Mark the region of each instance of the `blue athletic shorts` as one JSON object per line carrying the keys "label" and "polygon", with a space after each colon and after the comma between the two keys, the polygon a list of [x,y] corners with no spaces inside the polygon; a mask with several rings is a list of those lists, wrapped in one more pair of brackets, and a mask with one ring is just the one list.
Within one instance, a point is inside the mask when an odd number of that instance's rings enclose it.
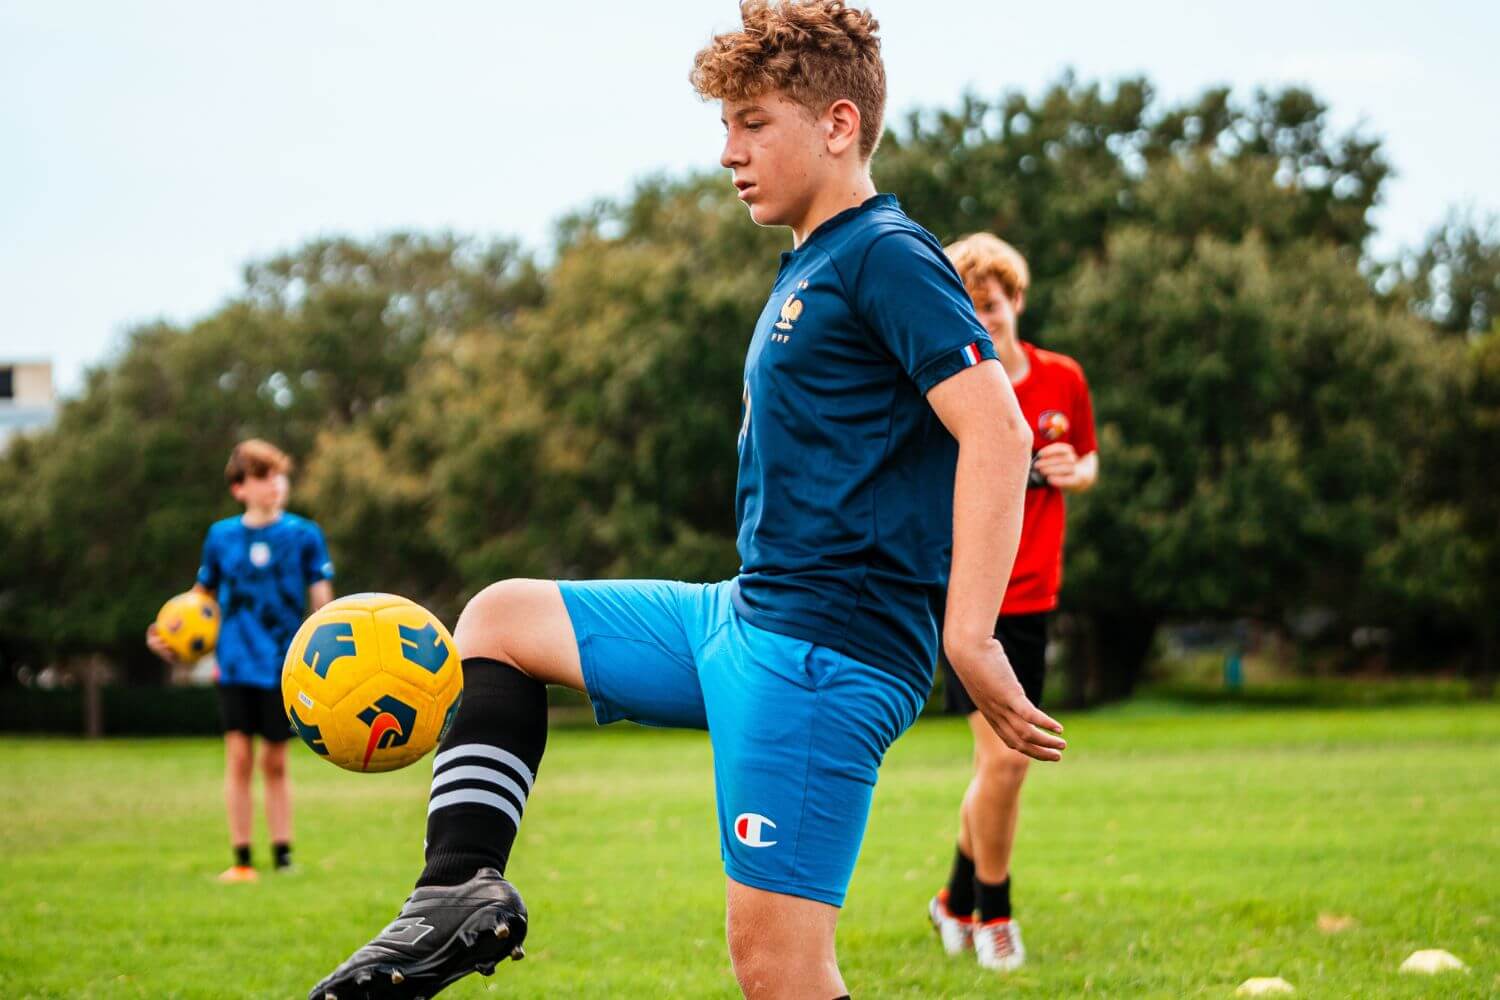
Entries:
{"label": "blue athletic shorts", "polygon": [[734,609],[730,596],[733,583],[693,584],[665,581],[559,582],[578,644],[586,687],[600,725],[625,719],[649,726],[708,729],[713,752],[721,849],[726,873],[738,883],[842,906],[861,843],[879,766],[888,747],[916,718],[927,695],[893,675],[817,644],[752,627]]}

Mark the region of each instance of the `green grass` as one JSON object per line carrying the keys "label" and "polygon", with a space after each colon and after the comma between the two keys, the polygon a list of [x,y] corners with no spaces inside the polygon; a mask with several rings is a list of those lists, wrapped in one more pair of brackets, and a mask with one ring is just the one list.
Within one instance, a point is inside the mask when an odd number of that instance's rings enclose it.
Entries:
{"label": "green grass", "polygon": [[[1011,996],[1228,997],[1247,976],[1282,975],[1305,997],[1479,997],[1500,994],[1500,707],[1491,704],[1343,709],[1237,708],[1149,702],[1067,720],[1072,747],[1065,764],[1035,768],[1026,790],[1014,890],[1032,961],[1002,986],[967,962],[944,959],[925,923],[924,904],[945,873],[968,756],[968,734],[959,720],[923,720],[890,753],[839,936],[842,967],[855,997]],[[394,914],[420,864],[428,767],[374,777],[345,774],[298,751],[294,756],[301,874],[224,888],[212,880],[225,861],[218,744],[196,740],[78,742],[0,740],[0,997],[295,997]],[[444,996],[733,997],[735,993],[722,940],[722,893],[707,742],[703,735],[617,728],[555,731],[511,871],[534,912],[527,962],[457,985]],[[1401,959],[1422,947],[1448,948],[1472,967],[1439,979],[1398,975]],[[1358,924],[1336,935],[1318,931],[1320,912],[1352,916]]]}

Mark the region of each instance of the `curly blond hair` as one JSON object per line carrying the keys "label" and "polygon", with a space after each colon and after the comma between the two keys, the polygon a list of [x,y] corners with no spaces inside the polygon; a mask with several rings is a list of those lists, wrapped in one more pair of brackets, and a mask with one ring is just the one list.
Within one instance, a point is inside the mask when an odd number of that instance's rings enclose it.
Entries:
{"label": "curly blond hair", "polygon": [[873,155],[882,135],[886,82],[876,19],[867,11],[847,6],[843,0],[741,0],[742,30],[717,35],[695,57],[689,81],[703,99],[743,100],[777,90],[818,116],[837,100],[848,99],[859,109],[861,118],[860,155],[867,160]]}
{"label": "curly blond hair", "polygon": [[995,278],[1007,296],[1014,299],[1028,290],[1030,282],[1029,268],[1023,256],[1011,245],[991,233],[977,233],[962,238],[946,248],[945,252],[959,274],[970,296],[974,298],[987,278]]}

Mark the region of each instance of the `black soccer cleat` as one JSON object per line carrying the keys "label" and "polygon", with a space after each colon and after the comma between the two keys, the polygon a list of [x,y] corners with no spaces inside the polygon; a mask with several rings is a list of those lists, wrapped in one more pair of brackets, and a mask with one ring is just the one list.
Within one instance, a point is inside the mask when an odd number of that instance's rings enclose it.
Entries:
{"label": "black soccer cleat", "polygon": [[505,957],[520,961],[528,926],[527,910],[516,889],[493,868],[482,868],[470,880],[455,886],[418,887],[408,898],[397,917],[376,938],[358,950],[309,992],[307,1000],[413,1000],[430,997],[460,978],[476,971],[488,976]]}

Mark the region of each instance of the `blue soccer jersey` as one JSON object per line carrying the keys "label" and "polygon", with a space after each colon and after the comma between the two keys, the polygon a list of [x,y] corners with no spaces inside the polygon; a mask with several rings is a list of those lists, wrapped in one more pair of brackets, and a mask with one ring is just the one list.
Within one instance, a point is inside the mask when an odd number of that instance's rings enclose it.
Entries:
{"label": "blue soccer jersey", "polygon": [[333,576],[333,569],[321,529],[313,521],[285,512],[275,522],[259,527],[247,527],[239,515],[212,524],[206,537],[197,582],[215,593],[223,615],[216,649],[220,683],[278,688],[283,658],[308,609],[308,587]]}
{"label": "blue soccer jersey", "polygon": [[893,195],[879,195],[822,223],[796,251],[787,253],[747,351],[736,504],[741,568],[732,594],[737,611],[756,627],[813,642],[894,673],[926,692],[935,662],[952,542],[952,498],[958,448],[924,398],[930,388],[966,367],[995,357],[992,341],[978,321],[969,296],[936,239],[904,214]]}

